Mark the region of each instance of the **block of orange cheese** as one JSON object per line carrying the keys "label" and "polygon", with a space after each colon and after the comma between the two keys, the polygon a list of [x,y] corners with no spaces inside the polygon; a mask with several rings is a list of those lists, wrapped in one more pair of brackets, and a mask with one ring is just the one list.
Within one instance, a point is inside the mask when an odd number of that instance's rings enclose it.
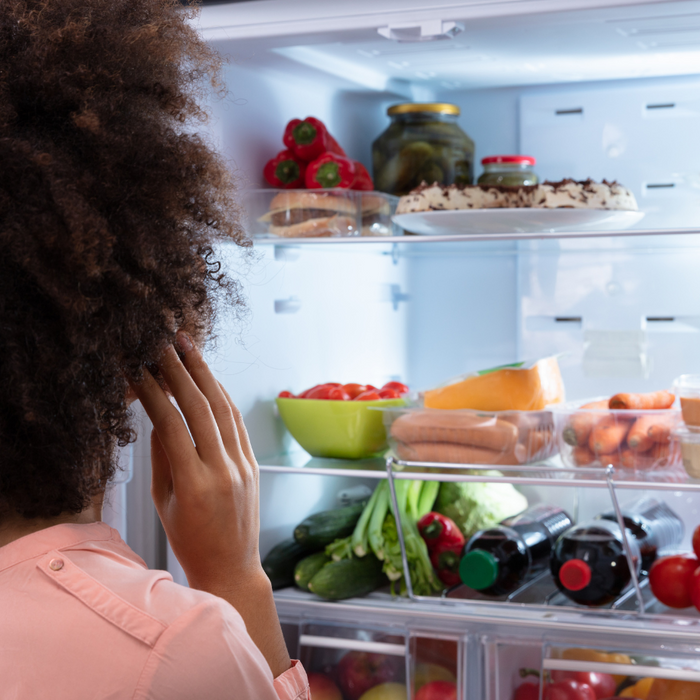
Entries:
{"label": "block of orange cheese", "polygon": [[449,384],[424,393],[424,406],[428,408],[451,409],[470,409],[488,411],[521,410],[541,410],[547,405],[565,401],[563,382],[556,357],[549,357],[529,363],[499,368],[467,376]]}

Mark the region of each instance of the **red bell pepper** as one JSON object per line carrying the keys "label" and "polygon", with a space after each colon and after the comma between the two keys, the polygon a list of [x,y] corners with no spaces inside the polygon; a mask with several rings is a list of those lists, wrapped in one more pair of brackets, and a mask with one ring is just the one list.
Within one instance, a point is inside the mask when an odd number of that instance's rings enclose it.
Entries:
{"label": "red bell pepper", "polygon": [[457,544],[444,541],[435,543],[429,550],[430,560],[440,580],[447,586],[453,586],[462,582],[459,573],[459,566],[463,551],[464,544]]}
{"label": "red bell pepper", "polygon": [[308,164],[305,177],[306,187],[310,189],[325,188],[339,188],[350,189],[355,179],[355,166],[352,160],[345,157],[330,153],[325,153]]}
{"label": "red bell pepper", "polygon": [[356,172],[355,179],[351,189],[363,191],[374,191],[374,183],[369,173],[363,164],[355,160],[354,163]]}
{"label": "red bell pepper", "polygon": [[465,543],[465,539],[457,525],[448,517],[436,512],[430,512],[422,517],[418,523],[418,528],[421,535],[430,549],[439,543],[463,547]]}
{"label": "red bell pepper", "polygon": [[303,161],[299,160],[291,150],[283,150],[265,164],[263,173],[266,180],[270,185],[276,188],[288,189],[295,188],[303,188],[305,179],[306,165]]}
{"label": "red bell pepper", "polygon": [[345,153],[328,131],[324,124],[319,120],[313,117],[308,117],[304,120],[294,119],[287,124],[284,134],[283,141],[286,147],[294,152],[297,157],[306,162],[312,161],[327,152],[345,156]]}

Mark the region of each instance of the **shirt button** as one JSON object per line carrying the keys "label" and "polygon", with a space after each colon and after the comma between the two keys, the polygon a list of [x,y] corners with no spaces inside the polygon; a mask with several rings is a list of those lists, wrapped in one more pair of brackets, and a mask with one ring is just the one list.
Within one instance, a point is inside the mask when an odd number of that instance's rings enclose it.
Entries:
{"label": "shirt button", "polygon": [[49,564],[49,568],[54,571],[57,571],[63,568],[64,564],[64,563],[62,559],[52,559]]}

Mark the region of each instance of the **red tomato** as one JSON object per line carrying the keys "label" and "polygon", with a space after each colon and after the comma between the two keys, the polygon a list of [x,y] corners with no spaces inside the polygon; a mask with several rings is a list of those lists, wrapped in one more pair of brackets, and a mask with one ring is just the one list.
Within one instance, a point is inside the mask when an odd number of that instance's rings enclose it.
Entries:
{"label": "red tomato", "polygon": [[324,385],[318,384],[320,385],[315,385],[312,387],[308,389],[301,392],[298,396],[300,398],[307,398],[309,393],[314,390]]}
{"label": "red tomato", "polygon": [[319,385],[308,392],[304,398],[311,399],[330,399],[330,394],[336,387],[325,385]]}
{"label": "red tomato", "polygon": [[339,400],[346,401],[351,399],[350,395],[346,392],[342,386],[331,388],[327,399],[334,400]]}
{"label": "red tomato", "polygon": [[393,399],[400,398],[400,393],[393,389],[382,389],[377,393],[381,399]]}
{"label": "red tomato", "polygon": [[685,608],[693,605],[692,588],[693,575],[699,565],[698,559],[693,554],[682,554],[678,555],[668,556],[656,560],[652,565],[649,574],[649,582],[653,593],[660,602],[672,608]]}
{"label": "red tomato", "polygon": [[291,392],[287,391],[282,391],[278,394],[278,398],[294,398],[294,396]]}
{"label": "red tomato", "polygon": [[700,525],[695,528],[693,533],[692,542],[692,546],[696,556],[700,560]]}
{"label": "red tomato", "polygon": [[516,688],[513,696],[513,700],[539,700],[539,683],[525,682]]}
{"label": "red tomato", "polygon": [[691,580],[691,596],[692,604],[700,611],[700,567],[693,572]]}
{"label": "red tomato", "polygon": [[544,694],[543,693],[544,700],[597,700],[596,695],[592,688],[588,685],[571,679],[567,679],[547,684],[545,685]]}
{"label": "red tomato", "polygon": [[354,383],[345,384],[342,388],[348,393],[351,399],[353,399],[360,394],[367,390],[367,386],[365,385]]}
{"label": "red tomato", "polygon": [[380,399],[379,393],[375,390],[367,390],[355,397],[355,400],[360,401],[375,401]]}
{"label": "red tomato", "polygon": [[396,391],[400,394],[404,394],[409,392],[409,388],[404,384],[400,382],[391,381],[386,383],[381,389],[392,389]]}
{"label": "red tomato", "polygon": [[451,682],[436,680],[428,683],[422,686],[415,695],[415,700],[457,700],[457,689],[455,684]]}
{"label": "red tomato", "polygon": [[558,671],[551,672],[552,681],[573,680],[591,687],[595,694],[596,700],[600,700],[609,697],[615,693],[617,687],[617,683],[612,675],[604,673],[590,672],[580,672]]}

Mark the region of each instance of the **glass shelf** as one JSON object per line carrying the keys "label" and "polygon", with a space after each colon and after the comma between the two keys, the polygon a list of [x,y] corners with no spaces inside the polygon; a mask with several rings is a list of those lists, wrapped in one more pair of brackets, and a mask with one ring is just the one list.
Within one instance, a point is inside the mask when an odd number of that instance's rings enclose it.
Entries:
{"label": "glass shelf", "polygon": [[[700,480],[689,478],[682,468],[634,473],[603,468],[564,467],[557,457],[545,463],[516,466],[470,465],[426,463],[395,460],[391,462],[395,479],[453,482],[507,483],[521,485],[562,486],[609,489],[611,481],[616,489],[645,489],[669,491],[700,491]],[[341,476],[378,479],[387,478],[387,464],[384,459],[348,460],[317,458],[299,452],[260,460],[260,472],[265,473],[278,473],[308,475]]]}

